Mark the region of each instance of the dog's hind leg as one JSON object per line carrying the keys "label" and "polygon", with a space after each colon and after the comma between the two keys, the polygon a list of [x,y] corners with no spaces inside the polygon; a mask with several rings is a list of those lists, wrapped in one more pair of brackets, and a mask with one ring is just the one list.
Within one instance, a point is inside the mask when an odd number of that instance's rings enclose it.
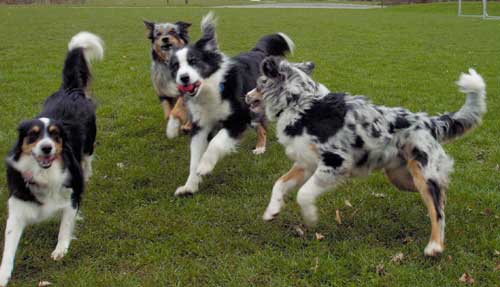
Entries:
{"label": "dog's hind leg", "polygon": [[232,137],[227,129],[223,128],[217,134],[210,142],[207,149],[202,158],[196,172],[198,175],[203,176],[208,174],[213,171],[217,162],[225,156],[235,151],[240,139]]}
{"label": "dog's hind leg", "polygon": [[445,152],[440,144],[427,132],[418,132],[409,135],[408,140],[403,148],[403,152],[407,161],[408,170],[412,177],[414,185],[419,192],[427,208],[431,222],[431,234],[430,241],[424,251],[424,254],[428,256],[436,256],[442,253],[444,249],[445,210],[446,195],[449,179],[449,173],[451,173],[453,166],[453,161]]}
{"label": "dog's hind leg", "polygon": [[412,159],[408,163],[409,170],[413,177],[414,183],[420,194],[428,210],[431,223],[431,237],[429,242],[423,253],[428,256],[436,256],[441,254],[444,249],[444,227],[445,223],[444,206],[445,202],[444,197],[444,190],[439,187],[436,182],[425,178],[424,173],[420,164],[418,161]]}
{"label": "dog's hind leg", "polygon": [[77,216],[77,209],[71,206],[67,206],[63,211],[62,216],[58,238],[58,242],[54,251],[52,252],[51,257],[54,260],[61,260],[66,254],[68,250],[71,240],[72,240],[74,228]]}
{"label": "dog's hind leg", "polygon": [[0,267],[0,286],[6,286],[11,276],[15,261],[15,256],[21,236],[27,223],[22,213],[24,206],[22,205],[27,205],[29,203],[19,202],[21,201],[12,197],[9,201],[9,214],[5,230],[5,235],[4,248],[1,266]]}
{"label": "dog's hind leg", "polygon": [[310,171],[299,164],[295,163],[291,169],[284,175],[277,180],[273,187],[271,199],[265,212],[262,218],[266,221],[269,221],[275,218],[280,212],[285,202],[285,198],[287,193],[291,190],[297,187],[302,185],[311,175]]}

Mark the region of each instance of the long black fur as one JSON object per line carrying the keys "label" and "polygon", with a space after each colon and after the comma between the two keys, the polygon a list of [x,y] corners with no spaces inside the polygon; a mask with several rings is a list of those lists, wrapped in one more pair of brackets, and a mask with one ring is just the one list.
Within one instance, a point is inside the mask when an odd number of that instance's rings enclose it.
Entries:
{"label": "long black fur", "polygon": [[[48,118],[60,128],[63,145],[62,155],[64,166],[70,172],[71,180],[67,185],[73,189],[72,204],[76,209],[80,204],[81,195],[84,191],[84,178],[81,163],[83,155],[93,155],[97,129],[96,124],[96,105],[87,94],[86,90],[91,78],[90,70],[82,48],[76,48],[67,53],[63,71],[63,82],[59,90],[47,98],[40,114],[33,120],[22,122],[18,128],[19,138],[9,155],[15,161],[19,160],[22,145],[30,126],[42,123],[37,119],[43,117]],[[10,195],[26,201],[38,202],[27,186],[20,172],[15,169],[8,164],[7,171],[7,178],[10,191]]]}

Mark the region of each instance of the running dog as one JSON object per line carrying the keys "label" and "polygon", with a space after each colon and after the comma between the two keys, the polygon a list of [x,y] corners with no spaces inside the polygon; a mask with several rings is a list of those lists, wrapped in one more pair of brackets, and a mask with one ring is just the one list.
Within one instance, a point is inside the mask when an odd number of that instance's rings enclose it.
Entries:
{"label": "running dog", "polygon": [[61,260],[66,254],[73,236],[73,231],[86,181],[90,178],[92,171],[91,164],[96,136],[96,106],[90,97],[89,84],[91,80],[90,61],[102,59],[104,52],[102,40],[95,35],[87,32],[80,32],[71,39],[63,70],[63,83],[59,90],[46,99],[42,111],[36,118],[21,123],[18,129],[18,140],[6,159],[8,185],[10,192],[8,203],[8,218],[5,230],[5,243],[0,272],[0,286],[6,286],[11,276],[14,264],[16,251],[23,231],[28,225],[43,221],[58,213],[62,214],[57,246],[50,257],[55,260]]}
{"label": "running dog", "polygon": [[247,102],[264,101],[267,115],[270,119],[277,122],[277,134],[279,141],[285,148],[287,156],[295,162],[289,173],[280,178],[274,185],[270,202],[263,216],[264,221],[271,220],[278,215],[284,204],[286,193],[299,186],[297,199],[307,224],[314,225],[318,219],[315,202],[318,197],[351,177],[366,175],[377,169],[384,170],[389,180],[399,189],[419,192],[428,210],[432,227],[430,240],[423,253],[428,256],[440,255],[444,250],[445,206],[446,192],[453,167],[453,161],[445,152],[441,144],[456,139],[479,125],[486,110],[486,86],[483,78],[472,69],[466,74],[462,74],[457,83],[461,91],[467,94],[466,102],[459,111],[431,117],[425,113],[414,113],[401,107],[394,108],[374,105],[367,98],[343,93],[330,93],[320,84],[311,79],[307,72],[280,58],[268,57],[262,64],[262,75],[258,80],[256,88],[247,94]]}
{"label": "running dog", "polygon": [[151,75],[153,86],[157,94],[164,111],[164,115],[167,122],[166,133],[167,137],[171,139],[177,137],[181,128],[185,132],[189,132],[191,128],[188,111],[185,105],[184,100],[177,88],[177,84],[171,74],[169,67],[169,62],[173,48],[178,48],[183,47],[188,44],[189,40],[188,29],[192,24],[181,21],[173,23],[166,22],[164,23],[155,23],[150,21],[144,20],[147,31],[147,36],[150,40],[152,45],[151,54],[152,54]]}
{"label": "running dog", "polygon": [[[188,108],[193,119],[193,128],[190,149],[191,153],[190,168],[190,173],[185,185],[178,188],[174,194],[178,195],[193,194],[198,191],[199,185],[203,176],[211,172],[220,159],[235,150],[244,132],[251,123],[251,114],[249,108],[244,99],[246,93],[255,87],[256,81],[260,73],[260,63],[267,56],[272,55],[281,56],[293,51],[293,43],[287,35],[281,33],[264,36],[250,52],[244,53],[230,59],[219,50],[216,35],[214,14],[210,13],[201,20],[202,36],[195,44],[175,50],[170,61],[170,69],[180,91],[184,95]],[[218,125],[222,127],[209,143],[208,138]]]}

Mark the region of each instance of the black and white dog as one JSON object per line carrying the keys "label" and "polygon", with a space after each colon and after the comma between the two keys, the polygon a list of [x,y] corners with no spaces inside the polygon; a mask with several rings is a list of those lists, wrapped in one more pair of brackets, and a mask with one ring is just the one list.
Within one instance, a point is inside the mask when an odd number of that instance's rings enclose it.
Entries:
{"label": "black and white dog", "polygon": [[164,116],[167,121],[166,134],[168,138],[174,138],[178,136],[181,125],[183,130],[190,130],[189,116],[183,98],[177,88],[177,85],[169,68],[169,62],[173,48],[178,48],[183,47],[188,44],[189,40],[188,28],[192,25],[189,23],[181,21],[173,23],[167,22],[159,23],[143,20],[147,31],[147,36],[152,45],[151,53],[152,57],[151,71],[151,75],[153,86],[157,94],[164,111]]}
{"label": "black and white dog", "polygon": [[462,74],[457,84],[462,92],[467,93],[467,100],[459,111],[431,117],[425,113],[413,113],[403,108],[393,108],[374,105],[364,97],[338,93],[329,93],[325,87],[311,79],[312,65],[297,66],[277,57],[268,57],[262,64],[262,75],[258,80],[256,89],[247,94],[247,101],[251,103],[263,100],[266,106],[266,113],[270,119],[277,121],[277,135],[280,142],[285,147],[287,156],[295,162],[292,169],[278,180],[273,187],[271,200],[263,216],[264,220],[271,220],[278,215],[283,206],[287,192],[296,187],[300,187],[297,198],[305,221],[312,226],[318,218],[315,202],[320,195],[351,177],[365,175],[376,169],[384,170],[389,180],[401,190],[418,191],[421,195],[430,215],[432,230],[430,241],[424,252],[426,256],[436,256],[444,250],[445,204],[446,192],[454,162],[445,152],[441,143],[456,139],[480,124],[486,109],[486,86],[481,76],[471,69],[468,74]]}
{"label": "black and white dog", "polygon": [[[293,50],[293,43],[286,35],[281,33],[265,36],[259,40],[255,47],[249,52],[241,54],[230,59],[219,50],[217,41],[214,15],[210,13],[202,19],[201,27],[203,35],[195,44],[176,50],[172,56],[170,63],[170,68],[180,90],[184,95],[189,111],[193,118],[193,129],[190,149],[191,153],[190,168],[190,173],[186,184],[176,190],[175,195],[192,194],[197,192],[202,176],[210,173],[221,158],[235,150],[238,143],[244,132],[251,123],[251,116],[249,108],[244,99],[246,93],[255,87],[256,81],[260,73],[259,65],[266,56],[273,55],[282,55]],[[219,125],[223,126],[209,143],[208,138],[210,134]]]}
{"label": "black and white dog", "polygon": [[46,99],[41,113],[34,119],[21,123],[18,129],[18,140],[7,158],[7,177],[10,194],[8,201],[9,214],[5,231],[5,243],[0,272],[0,286],[6,286],[11,276],[14,264],[15,255],[22,233],[26,226],[42,221],[58,213],[62,213],[61,222],[57,245],[51,256],[55,260],[61,260],[68,251],[85,183],[92,174],[91,164],[96,136],[96,106],[90,97],[89,84],[91,80],[90,61],[102,59],[104,53],[103,42],[98,36],[87,32],[80,32],[72,38],[68,45],[69,50],[64,64],[62,85],[59,90]]}

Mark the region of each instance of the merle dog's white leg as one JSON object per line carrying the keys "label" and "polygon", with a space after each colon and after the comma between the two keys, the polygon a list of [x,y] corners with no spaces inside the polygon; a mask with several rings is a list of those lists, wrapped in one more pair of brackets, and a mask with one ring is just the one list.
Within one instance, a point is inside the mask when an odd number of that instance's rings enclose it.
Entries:
{"label": "merle dog's white leg", "polygon": [[5,233],[5,240],[4,249],[1,266],[0,267],[0,286],[5,286],[8,284],[14,265],[15,257],[19,242],[22,235],[23,231],[27,224],[26,220],[23,215],[21,210],[15,207],[12,201],[13,200],[9,200],[9,214],[6,226]]}
{"label": "merle dog's white leg", "polygon": [[176,189],[175,195],[178,196],[188,194],[192,194],[198,191],[198,186],[201,181],[201,177],[196,173],[200,160],[203,154],[207,148],[208,142],[208,136],[210,129],[206,128],[199,131],[191,138],[190,151],[190,171],[189,176],[185,185],[180,187]]}
{"label": "merle dog's white leg", "polygon": [[68,206],[63,210],[60,227],[58,238],[58,242],[55,249],[51,254],[51,258],[55,260],[59,260],[63,258],[67,253],[70,243],[73,237],[73,233],[77,216],[78,210],[72,207],[73,206]]}
{"label": "merle dog's white leg", "polygon": [[333,173],[323,174],[319,167],[316,171],[306,182],[299,190],[297,197],[297,201],[301,208],[302,214],[305,221],[308,226],[313,226],[317,223],[318,219],[317,208],[315,204],[317,198],[330,189],[337,185],[341,178],[337,175]]}
{"label": "merle dog's white leg", "polygon": [[239,140],[235,138],[231,137],[227,129],[221,129],[217,134],[210,142],[206,151],[201,159],[200,163],[197,169],[197,174],[201,176],[206,175],[212,172],[217,162],[225,156],[235,151]]}
{"label": "merle dog's white leg", "polygon": [[269,221],[275,218],[280,212],[282,207],[284,206],[286,194],[295,187],[300,186],[311,176],[311,172],[302,166],[295,163],[291,169],[284,175],[277,180],[273,187],[271,199],[265,212],[262,218],[266,221]]}

